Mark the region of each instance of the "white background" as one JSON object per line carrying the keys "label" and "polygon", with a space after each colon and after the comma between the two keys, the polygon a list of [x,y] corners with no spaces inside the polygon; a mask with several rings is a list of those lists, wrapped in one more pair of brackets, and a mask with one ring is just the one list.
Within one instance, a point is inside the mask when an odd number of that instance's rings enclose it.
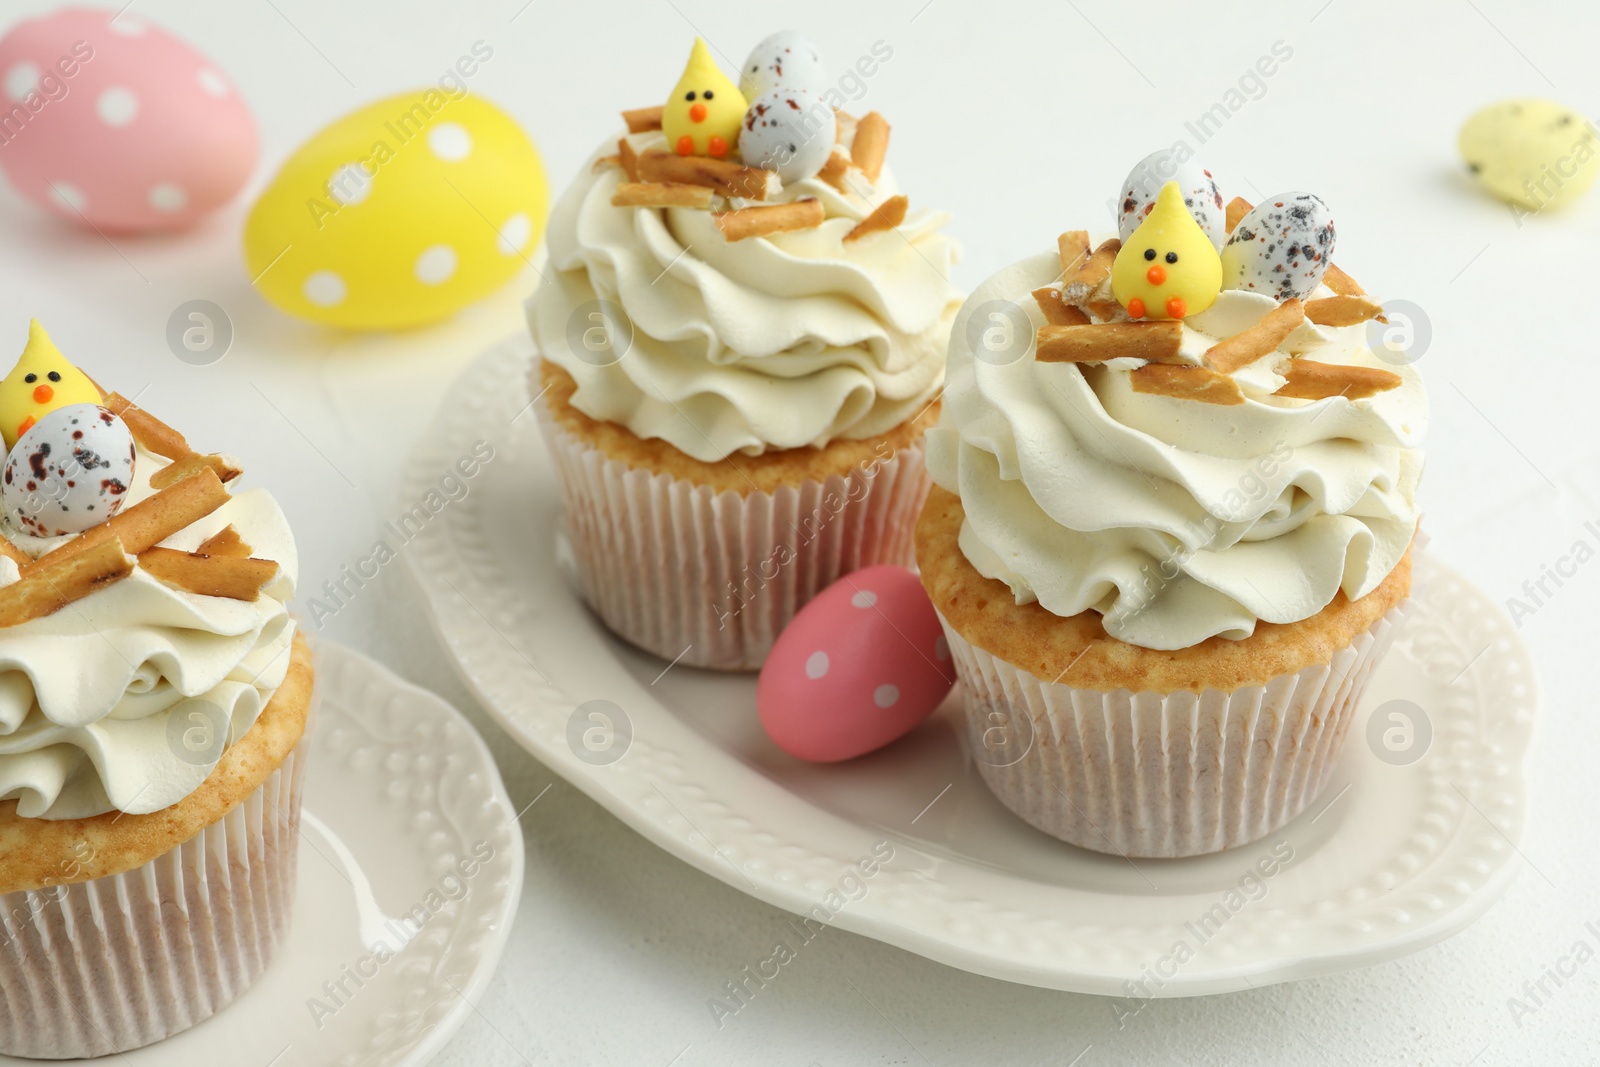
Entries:
{"label": "white background", "polygon": [[[1434,551],[1503,601],[1600,526],[1596,285],[1600,270],[1600,193],[1567,212],[1522,221],[1470,187],[1454,150],[1455,131],[1470,110],[1505,95],[1550,95],[1589,115],[1600,113],[1599,15],[1590,4],[1529,5],[1500,0],[1230,4],[1224,17],[1192,3],[972,3],[950,0],[826,0],[779,5],[681,0],[344,0],[136,0],[130,13],[177,30],[229,72],[255,107],[265,155],[248,195],[189,234],[109,242],[46,217],[8,191],[0,192],[0,349],[21,347],[31,314],[92,374],[180,426],[200,447],[230,450],[282,501],[300,537],[304,594],[369,552],[379,522],[395,514],[398,470],[446,384],[488,344],[517,330],[533,272],[445,325],[397,336],[339,334],[285,318],[251,290],[238,241],[248,201],[303,138],[361,103],[433,82],[478,39],[495,49],[472,88],[510,111],[540,144],[555,191],[617,122],[617,110],[659,102],[676,78],[696,27],[731,64],[774,28],[803,28],[842,66],[882,39],[895,51],[853,110],[880,109],[895,125],[891,159],[914,202],[947,207],[966,252],[955,279],[965,289],[1009,261],[1050,248],[1061,229],[1109,227],[1108,201],[1134,160],[1190,134],[1185,128],[1281,40],[1294,54],[1199,152],[1231,196],[1312,190],[1333,206],[1341,263],[1370,290],[1423,307],[1433,339],[1421,363],[1434,405],[1424,503]],[[1583,938],[1600,950],[1596,823],[1598,562],[1586,565],[1521,627],[1537,658],[1544,692],[1531,820],[1518,881],[1482,921],[1444,944],[1374,969],[1236,995],[1155,1003],[1119,1032],[1106,1000],[1024,988],[961,973],[851,934],[829,930],[724,1029],[714,1027],[705,999],[782,934],[784,915],[660,853],[511,744],[475,707],[435,645],[403,569],[393,566],[323,629],[466,708],[492,741],[519,809],[552,786],[523,819],[529,852],[527,891],[500,976],[438,1063],[814,1064],[1514,1064],[1596,1063],[1600,960],[1591,960],[1518,1026],[1506,1003]],[[220,303],[237,329],[232,352],[209,368],[179,362],[163,338],[170,311],[193,297]],[[5,0],[6,16],[50,8],[35,0]]]}

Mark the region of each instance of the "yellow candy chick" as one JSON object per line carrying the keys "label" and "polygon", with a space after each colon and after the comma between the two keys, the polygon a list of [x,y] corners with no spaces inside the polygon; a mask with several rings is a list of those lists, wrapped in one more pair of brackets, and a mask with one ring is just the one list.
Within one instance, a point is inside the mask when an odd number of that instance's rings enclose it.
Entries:
{"label": "yellow candy chick", "polygon": [[1219,253],[1186,207],[1178,182],[1170,180],[1162,187],[1150,212],[1124,243],[1113,264],[1111,276],[1113,294],[1132,318],[1177,319],[1206,310],[1215,300],[1222,284],[1222,266]]}
{"label": "yellow candy chick", "polygon": [[84,373],[65,359],[37,320],[31,320],[29,341],[17,364],[0,383],[0,431],[8,451],[43,416],[62,407],[83,403],[102,403],[102,393]]}
{"label": "yellow candy chick", "polygon": [[703,39],[696,38],[689,62],[665,106],[662,127],[668,142],[680,156],[700,155],[721,159],[727,157],[736,145],[748,104],[736,84],[727,78],[717,66]]}

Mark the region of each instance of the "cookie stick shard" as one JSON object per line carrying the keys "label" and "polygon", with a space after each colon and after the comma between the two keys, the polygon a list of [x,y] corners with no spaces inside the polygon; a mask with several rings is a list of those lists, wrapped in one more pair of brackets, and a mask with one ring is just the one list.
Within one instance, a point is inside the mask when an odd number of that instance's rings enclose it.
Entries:
{"label": "cookie stick shard", "polygon": [[52,560],[56,552],[44,558],[50,562],[32,569],[18,581],[0,589],[0,627],[14,626],[52,614],[104,587],[129,576],[133,571],[133,561],[115,536],[106,538],[78,552]]}
{"label": "cookie stick shard", "polygon": [[168,584],[192,593],[249,602],[259,598],[261,590],[277,576],[280,565],[270,560],[192,553],[158,547],[149,549],[137,556],[139,565],[156,578]]}
{"label": "cookie stick shard", "polygon": [[236,558],[249,558],[254,550],[243,540],[236,527],[230,524],[203,542],[196,551],[200,554]]}
{"label": "cookie stick shard", "polygon": [[1309,300],[1305,304],[1306,318],[1314,324],[1335,327],[1349,326],[1381,317],[1381,307],[1367,297],[1359,295],[1337,295]]}
{"label": "cookie stick shard", "polygon": [[893,229],[904,222],[908,208],[908,197],[899,194],[884,201],[850,230],[842,239],[844,243],[851,243],[872,233]]}
{"label": "cookie stick shard", "polygon": [[1153,363],[1178,363],[1183,324],[1176,320],[1073,325],[1047,325],[1037,330],[1035,358],[1041,362],[1098,363],[1119,358],[1134,358]]}
{"label": "cookie stick shard", "polygon": [[1087,325],[1091,322],[1083,310],[1062,300],[1060,291],[1052,287],[1046,286],[1033,291],[1032,295],[1044,316],[1048,324],[1061,326],[1078,325]]}
{"label": "cookie stick shard", "polygon": [[786,204],[757,206],[714,214],[714,220],[728,242],[732,242],[775,233],[812,228],[821,224],[825,219],[825,210],[820,202],[812,197]]}
{"label": "cookie stick shard", "polygon": [[1318,400],[1338,396],[1351,400],[1364,399],[1399,386],[1403,382],[1399,374],[1379,368],[1322,363],[1303,359],[1292,360],[1285,373],[1286,383],[1272,395],[1299,399]]}
{"label": "cookie stick shard", "polygon": [[1065,278],[1062,290],[1064,299],[1072,303],[1082,304],[1095,293],[1110,275],[1113,263],[1122,246],[1120,239],[1112,238],[1104,242],[1079,264],[1077,270]]}
{"label": "cookie stick shard", "polygon": [[655,149],[638,155],[635,166],[640,179],[644,182],[676,183],[705,186],[722,196],[766,201],[781,191],[782,183],[774,171],[705,156],[683,156]]}
{"label": "cookie stick shard", "polygon": [[1063,232],[1058,238],[1058,250],[1062,268],[1061,276],[1063,280],[1071,278],[1090,254],[1088,231],[1080,230]]}
{"label": "cookie stick shard", "polygon": [[880,113],[873,111],[862,117],[857,124],[856,131],[851,148],[852,163],[873,183],[878,182],[889,143],[890,126]]}
{"label": "cookie stick shard", "polygon": [[1130,373],[1130,380],[1133,391],[1226,406],[1240,405],[1245,401],[1238,385],[1231,376],[1218,373],[1206,367],[1161,364],[1151,363]]}
{"label": "cookie stick shard", "polygon": [[681,207],[707,210],[711,207],[714,191],[707,186],[668,182],[618,183],[611,199],[612,206],[622,207]]}
{"label": "cookie stick shard", "polygon": [[639,109],[623,110],[621,114],[630,134],[652,131],[661,129],[664,113],[664,105]]}
{"label": "cookie stick shard", "polygon": [[1291,299],[1270,311],[1255,325],[1219,342],[1206,351],[1204,359],[1211,368],[1226,374],[1238,370],[1273,352],[1305,319],[1305,307],[1299,299]]}

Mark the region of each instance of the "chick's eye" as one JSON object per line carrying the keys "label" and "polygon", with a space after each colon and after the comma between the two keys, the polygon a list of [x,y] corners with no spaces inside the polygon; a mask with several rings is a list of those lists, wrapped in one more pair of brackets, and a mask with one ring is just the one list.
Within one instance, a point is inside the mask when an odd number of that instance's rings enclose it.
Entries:
{"label": "chick's eye", "polygon": [[58,383],[61,381],[61,376],[59,372],[55,371],[50,371],[47,376],[51,382]]}
{"label": "chick's eye", "polygon": [[31,384],[37,382],[38,378],[37,374],[33,373],[30,373],[25,376],[24,383]]}
{"label": "chick's eye", "polygon": [[1144,258],[1148,261],[1154,260],[1157,254],[1155,249],[1151,248],[1147,248],[1144,253]]}
{"label": "chick's eye", "polygon": [[1179,257],[1177,253],[1169,251],[1165,256],[1165,261],[1169,264],[1173,264],[1177,262]]}
{"label": "chick's eye", "polygon": [[703,99],[710,100],[714,98],[714,92],[708,90],[703,93]]}
{"label": "chick's eye", "polygon": [[685,97],[685,101],[693,102],[696,98],[696,93],[693,91],[688,91]]}

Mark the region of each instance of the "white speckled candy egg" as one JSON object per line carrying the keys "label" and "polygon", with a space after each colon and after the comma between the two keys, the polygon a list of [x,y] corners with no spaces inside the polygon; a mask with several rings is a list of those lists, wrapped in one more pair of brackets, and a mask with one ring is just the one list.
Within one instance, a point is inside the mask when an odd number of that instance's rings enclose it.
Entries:
{"label": "white speckled candy egg", "polygon": [[104,231],[133,232],[184,227],[234,198],[244,186],[258,159],[259,139],[249,108],[217,66],[193,47],[123,7],[123,11],[71,8],[16,23],[0,43],[0,167],[17,191],[60,217]]}
{"label": "white speckled candy egg", "polygon": [[1593,183],[1600,168],[1600,140],[1594,126],[1576,112],[1552,101],[1536,99],[1513,99],[1492,104],[1471,115],[1461,130],[1458,141],[1460,153],[1477,180],[1494,195],[1533,210],[1565,204],[1579,198]]}
{"label": "white speckled candy egg", "polygon": [[775,171],[786,184],[814,177],[827,161],[833,149],[837,133],[837,120],[832,108],[815,95],[802,89],[778,88],[754,100],[746,113],[738,146],[745,163]]}
{"label": "white speckled candy egg", "polygon": [[1223,288],[1261,292],[1281,303],[1291,298],[1307,299],[1320,283],[1334,254],[1336,231],[1328,207],[1321,199],[1310,193],[1288,192],[1267,198],[1239,221],[1222,253]]}
{"label": "white speckled candy egg", "polygon": [[752,100],[780,87],[804,89],[820,96],[827,86],[820,49],[809,39],[794,31],[781,31],[768,36],[753,49],[740,71],[740,89],[746,100]]}
{"label": "white speckled candy egg", "polygon": [[316,133],[288,159],[255,204],[245,226],[244,243],[248,271],[261,293],[284,311],[310,320],[358,330],[413,327],[446,318],[506,283],[529,264],[545,223],[548,190],[535,144],[509,115],[482,97],[435,88],[392,96],[357,110]]}
{"label": "white speckled candy egg", "polygon": [[45,415],[19,439],[6,461],[0,492],[8,518],[16,528],[38,537],[52,537],[81,533],[116,516],[133,481],[135,449],[132,434],[122,419],[97,404],[76,404],[60,408]]}
{"label": "white speckled candy egg", "polygon": [[955,682],[955,672],[938,617],[918,577],[905,568],[880,564],[845,575],[809,602],[782,632],[762,668],[757,684],[757,712],[768,735],[784,751],[803,760],[829,762],[850,759],[882,747],[910,732],[938,707]]}
{"label": "white speckled candy egg", "polygon": [[1193,159],[1180,159],[1171,149],[1155,152],[1141,160],[1130,172],[1122,187],[1117,219],[1119,235],[1125,242],[1151,209],[1162,187],[1169,181],[1177,181],[1189,212],[1218,249],[1222,248],[1226,239],[1225,208],[1222,194],[1210,171]]}

